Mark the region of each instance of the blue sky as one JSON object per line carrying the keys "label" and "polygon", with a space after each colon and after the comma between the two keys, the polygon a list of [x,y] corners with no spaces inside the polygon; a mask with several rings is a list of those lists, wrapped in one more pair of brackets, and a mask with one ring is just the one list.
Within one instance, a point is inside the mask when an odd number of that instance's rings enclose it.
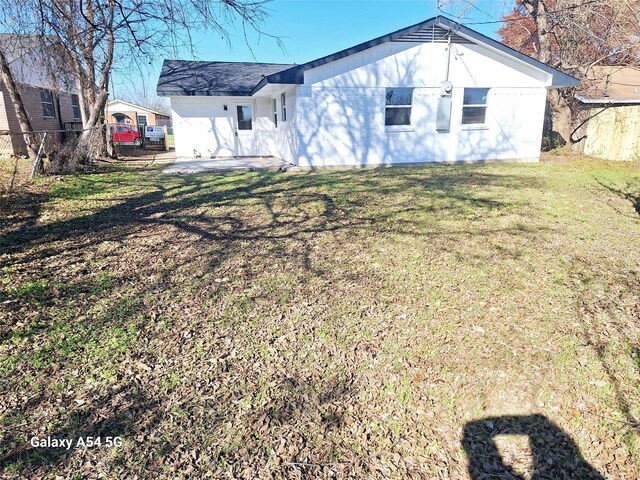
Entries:
{"label": "blue sky", "polygon": [[[472,7],[468,4],[471,0],[454,0],[438,11],[436,0],[274,0],[267,6],[270,14],[262,26],[263,32],[279,36],[284,44],[284,49],[280,48],[274,39],[250,33],[246,43],[240,26],[230,29],[231,35],[228,42],[214,32],[201,32],[194,37],[196,53],[195,59],[187,48],[178,48],[178,59],[188,59],[226,61],[252,61],[282,63],[303,63],[335,52],[419,22],[440,14],[444,14],[494,38],[499,23],[480,23],[497,21],[502,13],[511,9],[511,0],[475,0]],[[150,64],[140,71],[140,75],[114,70],[112,90],[116,97],[133,88],[154,92],[163,56],[159,54],[148,59]],[[465,5],[467,11],[461,19],[455,17]]]}

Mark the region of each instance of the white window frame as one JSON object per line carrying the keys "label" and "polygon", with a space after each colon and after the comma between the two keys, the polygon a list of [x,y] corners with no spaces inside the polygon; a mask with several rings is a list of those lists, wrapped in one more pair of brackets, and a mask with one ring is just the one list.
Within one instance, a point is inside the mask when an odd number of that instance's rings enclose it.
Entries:
{"label": "white window frame", "polygon": [[[41,104],[43,112],[43,118],[56,118],[56,111],[55,106],[54,95],[52,91],[45,89],[40,89],[40,94]],[[45,109],[45,105],[51,105],[51,115],[48,115]],[[45,100],[43,97],[43,93],[49,95],[50,101]]]}
{"label": "white window frame", "polygon": [[286,93],[284,92],[282,93],[281,94],[281,122],[286,123],[287,121],[287,114],[286,97]]}
{"label": "white window frame", "polygon": [[[385,130],[390,132],[407,131],[414,131],[413,122],[414,94],[415,87],[385,87],[385,108],[384,112],[385,124]],[[386,104],[386,100],[387,96],[389,90],[393,90],[396,89],[407,89],[411,90],[411,103],[404,105],[390,105]],[[386,117],[387,109],[409,109],[409,123],[401,125],[386,125]]]}
{"label": "white window frame", "polygon": [[[463,130],[488,129],[487,120],[488,109],[490,88],[486,87],[465,87],[463,92],[463,103],[462,107],[460,120],[461,124]],[[481,104],[464,104],[464,91],[467,90],[487,90],[485,103]],[[484,121],[481,123],[464,123],[464,108],[484,108],[485,112]]]}
{"label": "white window frame", "polygon": [[144,126],[148,125],[148,115],[146,114],[136,114],[136,124],[139,126],[143,125],[139,122],[140,117],[144,117],[145,119],[145,121]]}

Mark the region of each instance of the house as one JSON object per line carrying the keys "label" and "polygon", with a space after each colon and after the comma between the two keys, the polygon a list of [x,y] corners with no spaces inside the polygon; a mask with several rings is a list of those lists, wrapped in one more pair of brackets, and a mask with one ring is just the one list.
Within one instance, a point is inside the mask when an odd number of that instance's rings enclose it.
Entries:
{"label": "house", "polygon": [[578,85],[578,80],[445,17],[440,16],[305,64],[293,65],[165,60],[157,87],[158,95],[170,97],[177,157],[274,156],[303,167],[388,165],[430,162],[460,162],[502,160],[539,160],[547,89]]}
{"label": "house", "polygon": [[610,160],[640,160],[640,67],[599,66],[591,69],[584,87],[585,92],[575,96],[585,113],[585,121],[580,133],[583,153],[587,155]]}
{"label": "house", "polygon": [[107,108],[107,115],[108,123],[113,124],[125,124],[135,128],[140,126],[151,125],[156,125],[160,126],[171,125],[171,118],[170,116],[145,107],[121,100],[117,100],[108,101]]}
{"label": "house", "polygon": [[[19,88],[22,100],[34,131],[50,131],[50,139],[64,136],[63,131],[82,130],[82,124],[79,98],[76,92],[72,78],[63,71],[52,72],[48,57],[56,54],[43,46],[39,39],[34,37],[8,34],[0,34],[0,47],[5,55],[14,78]],[[17,116],[6,87],[0,79],[0,131],[21,132]],[[11,135],[11,142],[2,142],[2,154],[23,155],[27,153],[26,145],[21,135]]]}

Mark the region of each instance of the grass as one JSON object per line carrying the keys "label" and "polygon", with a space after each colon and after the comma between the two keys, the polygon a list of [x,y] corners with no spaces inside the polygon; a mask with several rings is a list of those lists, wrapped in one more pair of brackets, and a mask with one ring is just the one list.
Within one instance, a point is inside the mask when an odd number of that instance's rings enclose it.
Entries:
{"label": "grass", "polygon": [[[637,247],[640,234],[640,172],[635,164],[550,157],[547,163],[286,173],[272,172],[166,177],[152,166],[120,167],[81,175],[42,179],[30,190],[19,193],[0,215],[0,477],[69,477],[98,467],[105,477],[174,478],[300,478],[467,478],[490,464],[492,437],[518,472],[537,459],[540,476],[582,478],[595,472],[611,478],[635,478],[640,468],[640,446],[637,423],[640,413],[640,252]],[[123,447],[65,451],[33,449],[27,441],[32,436],[122,436]],[[516,434],[530,436],[530,447],[508,440]]]}

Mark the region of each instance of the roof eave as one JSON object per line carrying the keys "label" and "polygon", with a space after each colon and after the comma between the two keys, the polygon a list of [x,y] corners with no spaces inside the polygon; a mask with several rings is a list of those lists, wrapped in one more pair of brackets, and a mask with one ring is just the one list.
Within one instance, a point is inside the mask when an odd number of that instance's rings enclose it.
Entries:
{"label": "roof eave", "polygon": [[[304,71],[321,66],[352,55],[364,50],[392,41],[397,38],[417,31],[435,24],[439,17],[435,17],[419,23],[396,31],[391,33],[332,54],[291,68],[265,77],[267,83],[300,84],[304,84]],[[261,81],[259,85],[261,89],[263,86]]]}
{"label": "roof eave", "polygon": [[251,96],[253,92],[247,91],[208,91],[194,90],[172,89],[166,89],[158,88],[156,92],[158,96],[166,97],[183,96],[202,96],[221,97],[236,96],[240,97]]}
{"label": "roof eave", "polygon": [[445,17],[439,16],[436,23],[437,25],[451,30],[463,37],[499,51],[533,67],[552,75],[552,82],[549,86],[553,88],[570,87],[578,86],[580,82],[577,78],[564,73],[546,64],[524,54],[465,26],[457,23]]}
{"label": "roof eave", "polygon": [[595,98],[591,98],[580,95],[575,95],[575,98],[581,102],[586,104],[615,105],[627,104],[628,105],[640,105],[640,98],[614,99],[606,97]]}

